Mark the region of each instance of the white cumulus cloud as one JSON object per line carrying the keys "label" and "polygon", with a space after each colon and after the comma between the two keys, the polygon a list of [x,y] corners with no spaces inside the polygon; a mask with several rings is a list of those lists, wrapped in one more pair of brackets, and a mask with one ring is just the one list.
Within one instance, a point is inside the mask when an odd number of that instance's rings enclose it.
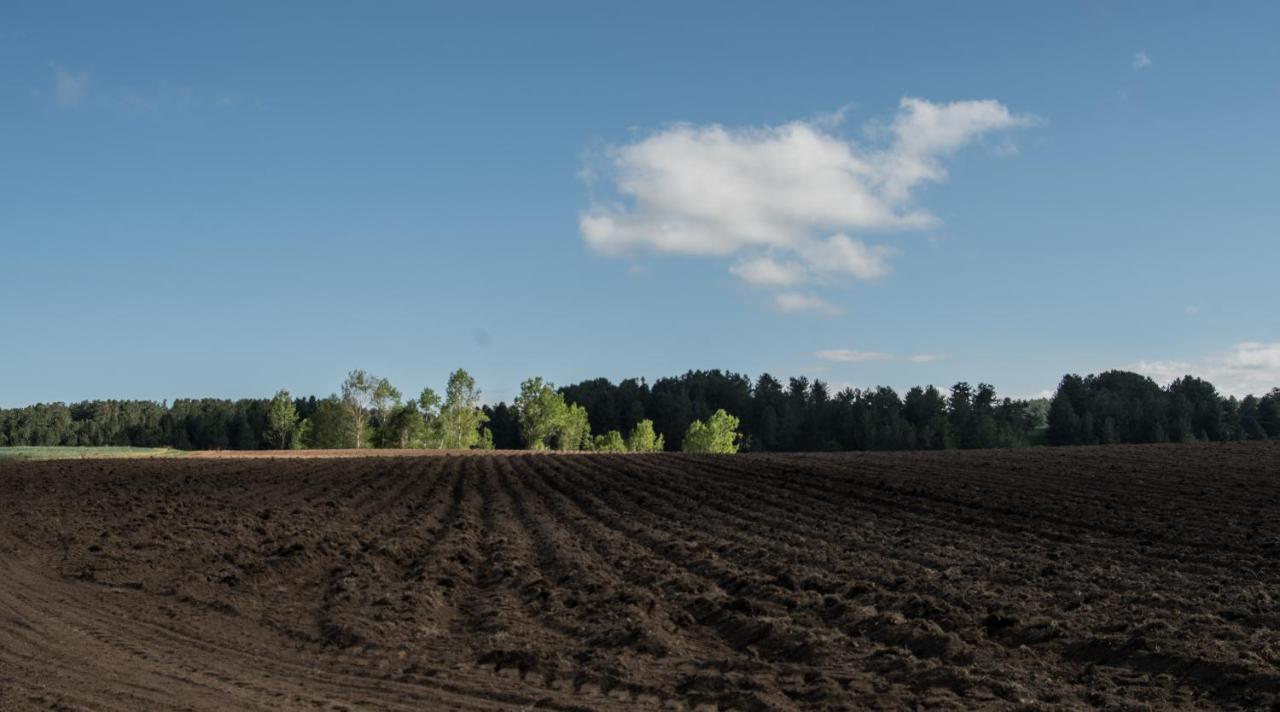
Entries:
{"label": "white cumulus cloud", "polygon": [[1134,71],[1139,71],[1152,66],[1152,61],[1148,54],[1144,51],[1140,51],[1134,54],[1131,66]]}
{"label": "white cumulus cloud", "polygon": [[940,159],[952,154],[982,134],[1024,126],[1032,122],[1031,118],[1014,115],[1000,103],[992,100],[964,101],[936,104],[921,99],[903,98],[899,112],[892,124],[893,144],[880,158],[884,183],[883,192],[894,203],[906,202],[911,190],[922,183],[942,181],[948,176]]}
{"label": "white cumulus cloud", "polygon": [[1223,351],[1193,361],[1165,360],[1144,360],[1130,366],[1129,369],[1148,376],[1165,386],[1174,379],[1187,375],[1197,376],[1213,383],[1220,392],[1230,395],[1241,396],[1250,394],[1261,395],[1280,386],[1280,342],[1240,342]]}
{"label": "white cumulus cloud", "polygon": [[[865,243],[860,233],[927,228],[939,221],[912,200],[919,186],[947,179],[944,159],[982,135],[1024,126],[1032,121],[991,100],[938,103],[905,97],[892,120],[861,143],[834,133],[839,121],[811,120],[764,127],[676,124],[624,145],[607,147],[604,169],[591,175],[613,187],[614,200],[595,199],[579,218],[580,233],[589,247],[607,256],[645,252],[736,258],[729,271],[748,285],[767,288],[789,288],[808,283],[826,284],[882,278],[889,273],[890,247]],[[775,306],[786,311],[827,311],[786,307],[821,298],[809,293],[791,291],[773,296]]]}

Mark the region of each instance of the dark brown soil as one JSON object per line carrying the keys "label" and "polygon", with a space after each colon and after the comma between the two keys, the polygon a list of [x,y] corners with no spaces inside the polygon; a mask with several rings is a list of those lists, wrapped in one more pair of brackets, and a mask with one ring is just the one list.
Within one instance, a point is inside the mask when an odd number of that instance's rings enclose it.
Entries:
{"label": "dark brown soil", "polygon": [[0,709],[692,709],[960,709],[1199,708],[1280,709],[1280,443],[914,454],[683,456],[508,455],[306,459],[160,459],[0,464]]}

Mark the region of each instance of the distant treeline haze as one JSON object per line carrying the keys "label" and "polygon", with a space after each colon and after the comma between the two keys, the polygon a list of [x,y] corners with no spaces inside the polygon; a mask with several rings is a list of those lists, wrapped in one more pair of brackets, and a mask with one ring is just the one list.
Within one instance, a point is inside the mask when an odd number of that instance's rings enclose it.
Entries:
{"label": "distant treeline haze", "polygon": [[0,411],[0,446],[167,446],[181,449],[388,448],[473,448],[626,451],[681,450],[706,452],[904,450],[1124,443],[1214,441],[1280,438],[1280,388],[1260,397],[1222,397],[1209,382],[1189,376],[1164,387],[1139,374],[1115,370],[1085,377],[1066,375],[1051,401],[999,398],[991,385],[958,383],[945,393],[933,387],[913,387],[902,397],[891,388],[845,389],[832,394],[823,381],[792,377],[785,383],[765,373],[753,382],[745,375],[716,370],[696,371],[655,381],[597,379],[557,388],[539,378],[527,380],[512,404],[483,405],[472,377],[461,369],[451,375],[443,398],[430,389],[408,398],[386,380],[353,370],[336,395],[295,399],[284,391],[264,399],[181,399],[168,403],[112,400],[43,404]]}

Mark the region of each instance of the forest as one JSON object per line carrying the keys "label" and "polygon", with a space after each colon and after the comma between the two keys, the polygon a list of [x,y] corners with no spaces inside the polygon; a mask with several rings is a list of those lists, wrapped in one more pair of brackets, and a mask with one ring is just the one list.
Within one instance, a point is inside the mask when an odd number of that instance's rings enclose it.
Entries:
{"label": "forest", "polygon": [[406,448],[755,452],[964,449],[1054,445],[1220,441],[1280,438],[1280,388],[1260,396],[1223,397],[1210,382],[1187,375],[1163,387],[1141,374],[1121,371],[1065,376],[1050,401],[1001,398],[990,384],[957,383],[945,392],[932,386],[913,387],[903,396],[888,387],[831,391],[825,382],[801,377],[781,381],[765,373],[753,381],[748,376],[719,370],[695,371],[654,381],[593,379],[559,388],[537,377],[525,381],[513,403],[484,404],[472,377],[460,369],[451,374],[443,397],[428,388],[408,399],[387,380],[353,370],[337,392],[326,397],[292,397],[287,391],[256,399],[101,400],[0,409],[0,446],[102,446],[171,447],[183,450],[232,450],[371,447]]}

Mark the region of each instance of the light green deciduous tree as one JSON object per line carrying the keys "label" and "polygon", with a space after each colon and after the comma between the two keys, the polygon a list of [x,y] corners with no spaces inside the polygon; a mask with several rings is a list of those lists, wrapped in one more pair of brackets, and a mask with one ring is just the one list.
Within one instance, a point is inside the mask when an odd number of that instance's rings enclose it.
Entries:
{"label": "light green deciduous tree", "polygon": [[555,443],[555,450],[572,451],[589,450],[592,444],[591,431],[588,413],[584,406],[573,404],[565,407],[556,432]]}
{"label": "light green deciduous tree", "polygon": [[342,409],[347,415],[347,419],[352,432],[356,434],[356,447],[364,447],[365,424],[369,422],[369,411],[374,404],[374,393],[378,391],[381,379],[357,369],[347,374],[347,380],[342,381]]}
{"label": "light green deciduous tree", "polygon": [[534,450],[549,449],[548,441],[555,434],[564,406],[563,398],[550,383],[545,383],[540,376],[523,381],[520,392],[513,403],[516,409],[519,428],[527,448]]}
{"label": "light green deciduous tree", "polygon": [[628,449],[632,452],[662,452],[665,446],[664,437],[656,433],[652,421],[647,418],[638,422],[629,435],[627,442]]}
{"label": "light green deciduous tree", "polygon": [[278,449],[288,449],[297,429],[298,415],[293,400],[288,391],[282,389],[275,394],[268,406],[266,419],[267,423],[266,435],[269,442]]}
{"label": "light green deciduous tree", "polygon": [[476,388],[475,380],[462,368],[450,374],[444,403],[435,422],[440,447],[448,449],[471,449],[481,444],[483,435],[480,428],[489,420],[480,407],[481,392]]}
{"label": "light green deciduous tree", "polygon": [[565,402],[564,395],[556,390],[553,384],[545,382],[539,376],[525,381],[521,386],[521,393],[515,400],[519,427],[527,447],[534,450],[588,450],[592,444],[589,418],[585,408],[576,404],[570,405]]}
{"label": "light green deciduous tree", "polygon": [[606,434],[594,436],[592,450],[598,452],[615,453],[628,452],[627,444],[619,431],[615,430],[610,430]]}
{"label": "light green deciduous tree", "polygon": [[377,380],[371,398],[371,407],[376,419],[376,425],[378,429],[378,439],[377,446],[387,447],[394,446],[395,442],[385,437],[386,433],[386,428],[393,412],[400,408],[401,402],[401,393],[386,378]]}
{"label": "light green deciduous tree", "polygon": [[737,453],[738,443],[741,436],[737,431],[739,420],[722,409],[717,411],[706,421],[695,421],[690,425],[683,442],[682,448],[685,453]]}

